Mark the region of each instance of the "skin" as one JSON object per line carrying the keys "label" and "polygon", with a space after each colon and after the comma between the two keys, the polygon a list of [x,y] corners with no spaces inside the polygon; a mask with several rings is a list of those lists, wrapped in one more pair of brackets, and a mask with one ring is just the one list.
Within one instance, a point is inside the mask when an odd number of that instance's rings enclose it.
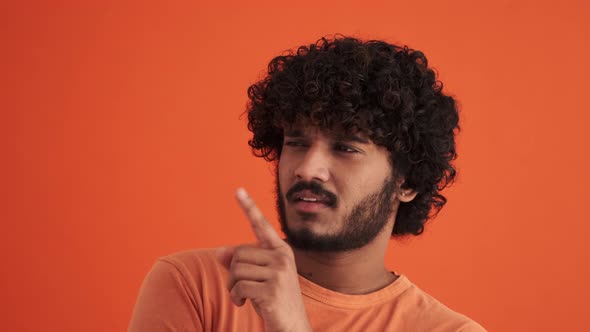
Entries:
{"label": "skin", "polygon": [[257,240],[256,245],[246,245],[230,248],[223,248],[217,253],[219,261],[230,271],[227,285],[233,304],[241,306],[249,299],[257,313],[263,320],[266,332],[281,332],[312,331],[305,310],[299,286],[297,270],[293,252],[288,244],[282,240],[257,207],[254,202],[243,189],[238,189],[236,195],[238,201],[249,221]]}
{"label": "skin", "polygon": [[[240,307],[248,298],[265,323],[265,331],[311,331],[298,282],[298,274],[327,289],[348,294],[366,294],[382,288],[396,280],[397,276],[388,271],[384,263],[384,257],[395,221],[395,216],[400,202],[410,202],[416,195],[415,191],[398,188],[404,181],[400,178],[397,182],[397,189],[392,198],[393,213],[380,233],[368,244],[358,249],[342,252],[314,252],[291,248],[276,232],[243,189],[239,189],[236,196],[249,221],[258,241],[256,244],[221,249],[218,253],[219,261],[230,271],[227,286],[233,302]],[[314,219],[302,218],[297,206],[291,202],[285,202],[288,228],[292,230],[307,228],[317,235],[338,233],[351,209],[365,197],[379,190],[386,178],[392,174],[389,152],[384,148],[376,145],[362,135],[345,137],[325,133],[315,128],[305,128],[298,130],[287,130],[279,163],[278,177],[283,194],[299,181],[317,181],[327,190],[337,195],[339,203],[335,208],[319,207]]]}

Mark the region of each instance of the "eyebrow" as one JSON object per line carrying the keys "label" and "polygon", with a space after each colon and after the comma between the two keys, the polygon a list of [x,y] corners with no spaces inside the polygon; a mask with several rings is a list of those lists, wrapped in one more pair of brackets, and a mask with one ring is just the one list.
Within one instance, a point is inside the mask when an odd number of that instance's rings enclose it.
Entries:
{"label": "eyebrow", "polygon": [[295,129],[291,129],[284,132],[284,136],[293,137],[302,137],[304,136],[302,131],[300,130]]}
{"label": "eyebrow", "polygon": [[[363,144],[369,144],[370,140],[357,135],[350,135],[336,134],[338,135],[333,135],[333,137],[336,141],[349,142],[355,142]],[[305,136],[302,131],[297,129],[295,129],[291,130],[285,131],[284,136],[289,137],[305,137]]]}

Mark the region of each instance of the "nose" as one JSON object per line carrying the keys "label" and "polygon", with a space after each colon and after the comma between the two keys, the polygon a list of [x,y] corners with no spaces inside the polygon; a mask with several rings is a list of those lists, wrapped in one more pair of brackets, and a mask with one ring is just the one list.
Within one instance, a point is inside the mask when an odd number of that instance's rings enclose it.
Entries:
{"label": "nose", "polygon": [[309,148],[303,155],[299,163],[295,169],[295,176],[299,179],[305,181],[312,181],[327,182],[330,178],[330,155],[326,152],[321,147],[317,145]]}

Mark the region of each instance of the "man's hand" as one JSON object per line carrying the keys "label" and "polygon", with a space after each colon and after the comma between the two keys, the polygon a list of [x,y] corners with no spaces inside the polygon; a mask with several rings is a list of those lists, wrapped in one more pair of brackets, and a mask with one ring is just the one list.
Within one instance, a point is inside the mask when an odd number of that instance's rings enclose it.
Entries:
{"label": "man's hand", "polygon": [[238,306],[242,306],[249,298],[258,314],[263,320],[266,332],[289,332],[312,331],[304,307],[298,280],[298,276],[293,253],[290,247],[279,236],[260,211],[244,189],[238,189],[236,196],[241,206],[248,218],[258,243],[254,245],[244,245],[232,248],[225,248],[218,253],[219,260],[230,271],[227,286],[233,303]]}

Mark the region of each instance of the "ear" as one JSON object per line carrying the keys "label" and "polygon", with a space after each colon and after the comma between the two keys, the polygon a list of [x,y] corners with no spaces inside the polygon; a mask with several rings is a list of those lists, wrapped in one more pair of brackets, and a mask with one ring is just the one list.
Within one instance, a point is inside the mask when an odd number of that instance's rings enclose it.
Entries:
{"label": "ear", "polygon": [[397,190],[396,195],[400,202],[407,203],[411,201],[417,196],[417,192],[413,189],[409,188],[402,188],[404,183],[405,183],[405,179],[404,178],[400,178],[397,182]]}
{"label": "ear", "polygon": [[407,203],[411,201],[417,196],[417,192],[415,190],[411,189],[402,189],[400,188],[397,194],[398,199],[402,202]]}

